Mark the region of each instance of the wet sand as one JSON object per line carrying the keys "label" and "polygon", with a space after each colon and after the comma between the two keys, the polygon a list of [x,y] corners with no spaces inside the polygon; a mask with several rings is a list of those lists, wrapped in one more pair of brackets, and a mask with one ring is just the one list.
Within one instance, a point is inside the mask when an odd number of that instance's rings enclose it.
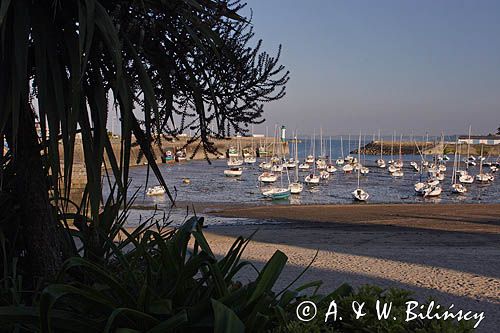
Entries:
{"label": "wet sand", "polygon": [[[259,228],[243,257],[261,267],[277,249],[286,253],[290,261],[277,288],[284,287],[309,264],[318,249],[319,253],[310,270],[298,281],[297,286],[307,281],[320,280],[324,282],[323,291],[333,290],[344,282],[357,286],[365,284],[375,284],[385,287],[400,287],[414,291],[417,299],[423,300],[432,297],[445,307],[453,303],[456,309],[484,311],[486,319],[480,325],[479,332],[491,332],[500,326],[500,204],[431,205],[324,205],[237,207],[232,206],[205,208],[210,214],[228,217],[243,217],[267,221],[271,223],[258,226],[249,225],[208,227],[206,233],[215,254],[223,255],[238,235],[247,236]],[[255,276],[255,272],[248,270],[239,277],[243,280]]]}

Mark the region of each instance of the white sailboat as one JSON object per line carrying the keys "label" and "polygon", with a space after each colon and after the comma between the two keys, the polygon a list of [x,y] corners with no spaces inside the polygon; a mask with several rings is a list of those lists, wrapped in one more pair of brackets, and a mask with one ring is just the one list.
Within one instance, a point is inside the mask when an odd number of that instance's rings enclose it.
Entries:
{"label": "white sailboat", "polygon": [[224,170],[224,175],[228,177],[238,177],[242,175],[243,169],[242,167],[232,167],[229,169]]}
{"label": "white sailboat", "polygon": [[[320,178],[317,174],[316,176],[316,163],[313,162],[312,165],[313,169],[312,173],[306,176],[305,178],[305,182],[308,184],[315,185],[313,184],[318,184],[320,180]],[[315,141],[314,139],[313,142],[312,148],[313,154],[314,157],[315,155]],[[315,139],[315,135],[314,138]]]}
{"label": "white sailboat", "polygon": [[[369,196],[369,194],[360,187],[360,169],[358,170],[357,181],[357,188],[351,193],[355,201],[364,201],[368,200]],[[358,160],[360,159],[361,139],[361,133],[359,137],[358,150]]]}
{"label": "white sailboat", "polygon": [[329,162],[327,166],[326,171],[329,173],[333,173],[337,171],[336,167],[332,164],[332,158],[331,160],[332,152],[332,138],[330,135],[329,146]]}
{"label": "white sailboat", "polygon": [[[494,176],[488,173],[483,173],[483,158],[480,158],[480,167],[479,174],[476,175],[476,180],[480,181],[478,182],[486,183],[490,182],[494,180]],[[481,144],[481,157],[483,157],[483,144]]]}
{"label": "white sailboat", "polygon": [[[366,149],[364,148],[363,151],[363,163],[362,165],[360,161],[359,164],[360,168],[359,170],[362,175],[367,175],[369,172],[369,168],[365,166],[366,164]],[[366,136],[367,135],[363,136],[363,147],[365,147],[366,147]]]}
{"label": "white sailboat", "polygon": [[459,194],[463,194],[467,192],[467,188],[463,185],[461,183],[457,182],[457,171],[460,158],[458,157],[457,159],[458,149],[458,140],[456,141],[454,159],[453,163],[452,182],[452,193]]}
{"label": "white sailboat", "polygon": [[[291,194],[299,194],[302,192],[303,188],[303,184],[299,182],[299,176],[298,171],[299,173],[299,168],[297,164],[295,164],[295,178],[294,182],[290,183],[289,187]],[[298,161],[298,140],[296,135],[295,138],[295,160]]]}
{"label": "white sailboat", "polygon": [[259,182],[266,183],[272,183],[276,181],[277,180],[277,176],[275,173],[271,172],[263,172],[258,178]]}
{"label": "white sailboat", "polygon": [[256,157],[256,151],[254,145],[254,135],[253,126],[252,124],[252,129],[251,146],[250,151],[245,157],[245,153],[244,156],[244,163],[249,164],[255,164],[257,160]]}
{"label": "white sailboat", "polygon": [[400,137],[399,152],[399,159],[393,163],[395,167],[399,168],[399,169],[403,168],[402,150],[402,133]]}
{"label": "white sailboat", "polygon": [[269,189],[262,192],[263,196],[270,198],[273,200],[280,200],[289,199],[290,195],[291,195],[290,182],[289,178],[288,169],[285,169],[285,173],[286,172],[289,185],[285,187],[283,184],[283,171],[280,172],[280,186],[278,187],[273,187]]}
{"label": "white sailboat", "polygon": [[383,158],[383,142],[381,139],[380,129],[379,131],[379,135],[380,151],[380,157],[376,162],[378,167],[381,168],[385,168],[386,166],[385,160]]}
{"label": "white sailboat", "polygon": [[344,159],[343,142],[342,135],[340,138],[341,153],[341,157],[340,157],[336,160],[336,164],[339,166],[341,166],[345,163]]}
{"label": "white sailboat", "polygon": [[348,140],[348,154],[345,158],[344,161],[347,163],[352,163],[354,159],[353,156],[350,155],[351,149],[351,136],[349,133]]}
{"label": "white sailboat", "polygon": [[229,158],[227,162],[227,166],[232,167],[241,166],[244,162],[240,154],[241,152],[239,140],[237,140],[237,146],[236,148],[232,147],[229,148]]}
{"label": "white sailboat", "polygon": [[[472,184],[474,181],[474,177],[468,173],[468,169],[471,164],[469,162],[471,161],[471,157],[475,160],[475,158],[471,156],[470,155],[470,144],[471,130],[471,126],[469,126],[468,137],[469,139],[467,143],[467,157],[464,161],[466,165],[466,169],[462,172],[459,178],[460,183],[468,184]],[[475,166],[475,161],[474,163]]]}
{"label": "white sailboat", "polygon": [[166,192],[164,187],[160,185],[158,185],[147,189],[146,194],[148,196],[157,196],[165,194],[165,192]]}

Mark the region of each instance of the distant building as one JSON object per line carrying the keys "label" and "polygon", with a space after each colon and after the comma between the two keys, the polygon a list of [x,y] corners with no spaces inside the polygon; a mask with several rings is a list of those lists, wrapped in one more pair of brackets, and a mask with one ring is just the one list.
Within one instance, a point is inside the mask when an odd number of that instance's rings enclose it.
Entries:
{"label": "distant building", "polygon": [[496,145],[500,144],[500,135],[489,135],[485,136],[471,135],[469,140],[469,135],[464,135],[459,137],[458,141],[461,143],[470,144],[479,144]]}

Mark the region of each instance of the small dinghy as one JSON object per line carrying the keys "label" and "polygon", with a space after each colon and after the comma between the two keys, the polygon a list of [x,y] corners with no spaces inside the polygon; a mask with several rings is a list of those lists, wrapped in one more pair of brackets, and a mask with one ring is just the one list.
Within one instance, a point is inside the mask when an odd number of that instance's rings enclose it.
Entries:
{"label": "small dinghy", "polygon": [[243,164],[243,160],[238,158],[231,158],[227,161],[227,165],[230,167],[232,167],[241,166]]}
{"label": "small dinghy", "polygon": [[386,166],[386,164],[384,160],[382,159],[378,159],[376,162],[378,167],[381,168],[385,168]]}
{"label": "small dinghy", "polygon": [[424,191],[424,197],[436,197],[442,194],[442,188],[438,186],[428,186]]}
{"label": "small dinghy", "polygon": [[345,164],[342,168],[343,172],[346,173],[351,173],[354,169],[354,167],[350,164]]}
{"label": "small dinghy", "polygon": [[391,176],[396,178],[400,178],[404,176],[404,172],[400,169],[397,169],[397,170],[391,173]]}
{"label": "small dinghy", "polygon": [[306,163],[303,163],[298,166],[298,167],[300,171],[308,171],[310,169],[310,165]]}
{"label": "small dinghy", "polygon": [[473,176],[466,173],[467,174],[464,174],[459,177],[459,181],[460,183],[471,184],[474,182],[474,178]]}
{"label": "small dinghy", "polygon": [[165,194],[166,191],[165,190],[163,186],[159,185],[147,189],[146,195],[151,196],[156,196]]}
{"label": "small dinghy", "polygon": [[364,166],[360,168],[360,173],[363,175],[365,175],[369,173],[369,169],[368,167],[364,167]]}
{"label": "small dinghy", "polygon": [[270,170],[272,166],[272,163],[268,162],[264,162],[266,161],[259,163],[259,167],[264,170]]}
{"label": "small dinghy", "polygon": [[419,194],[423,195],[424,193],[425,188],[429,185],[423,182],[419,182],[415,184],[414,187],[415,192],[417,192]]}
{"label": "small dinghy", "polygon": [[320,177],[316,175],[312,174],[309,174],[309,175],[305,177],[305,182],[309,184],[318,184],[320,180]]}
{"label": "small dinghy", "polygon": [[244,157],[244,163],[248,164],[252,164],[256,163],[256,157],[254,156],[247,156],[249,157]]}
{"label": "small dinghy", "polygon": [[224,170],[224,175],[227,177],[238,177],[242,175],[243,169],[244,168],[238,167],[232,167],[232,168]]}
{"label": "small dinghy", "polygon": [[345,163],[343,158],[338,158],[336,161],[336,165],[341,166]]}
{"label": "small dinghy", "polygon": [[276,181],[277,179],[277,175],[271,172],[263,172],[258,178],[259,181],[265,183],[272,183]]}
{"label": "small dinghy", "polygon": [[467,192],[467,188],[463,185],[459,183],[454,183],[456,184],[452,184],[452,193],[457,194],[463,194]]}
{"label": "small dinghy", "polygon": [[352,194],[353,198],[357,201],[364,201],[368,200],[369,196],[369,194],[365,191],[359,188],[352,192]]}
{"label": "small dinghy", "polygon": [[330,173],[324,170],[321,170],[319,174],[321,179],[325,180],[329,178],[330,177]]}
{"label": "small dinghy", "polygon": [[290,183],[289,187],[291,194],[300,194],[303,190],[303,184],[298,182],[293,182],[295,183]]}
{"label": "small dinghy", "polygon": [[337,170],[334,165],[328,165],[326,169],[327,172],[329,173],[333,173],[337,171]]}
{"label": "small dinghy", "polygon": [[392,174],[397,171],[399,170],[395,165],[391,164],[388,169],[388,172]]}

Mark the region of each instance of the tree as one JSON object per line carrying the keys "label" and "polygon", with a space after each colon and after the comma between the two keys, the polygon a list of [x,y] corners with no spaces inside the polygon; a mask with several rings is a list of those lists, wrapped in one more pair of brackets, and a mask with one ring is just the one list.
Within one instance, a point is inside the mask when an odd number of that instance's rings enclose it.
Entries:
{"label": "tree", "polygon": [[[248,124],[262,121],[263,103],[283,97],[288,74],[278,63],[280,52],[275,58],[260,50],[260,41],[253,47],[249,45],[253,36],[249,21],[239,14],[244,6],[237,1],[230,3],[221,0],[119,1],[78,0],[74,1],[38,0],[0,0],[0,139],[8,143],[11,152],[2,159],[0,203],[3,211],[0,217],[10,221],[9,227],[2,227],[12,249],[21,259],[21,267],[29,277],[54,277],[66,257],[75,254],[65,241],[69,236],[61,225],[67,212],[76,135],[81,132],[87,176],[87,185],[75,219],[81,230],[85,232],[91,245],[85,249],[85,257],[98,257],[100,228],[104,228],[101,207],[103,203],[120,202],[125,198],[131,145],[137,141],[162,185],[167,186],[152,157],[149,146],[152,139],[158,143],[162,137],[153,133],[176,134],[186,128],[192,129],[205,151],[213,151],[211,136],[222,137],[236,131],[245,132]],[[109,112],[114,110],[107,105],[111,99],[121,120],[122,149],[117,152],[112,150],[106,127]],[[116,188],[108,198],[102,199],[102,165],[107,159]],[[35,121],[40,122],[40,134],[36,131]],[[59,145],[63,146],[63,157],[59,153]],[[208,124],[216,124],[212,133]]]}

